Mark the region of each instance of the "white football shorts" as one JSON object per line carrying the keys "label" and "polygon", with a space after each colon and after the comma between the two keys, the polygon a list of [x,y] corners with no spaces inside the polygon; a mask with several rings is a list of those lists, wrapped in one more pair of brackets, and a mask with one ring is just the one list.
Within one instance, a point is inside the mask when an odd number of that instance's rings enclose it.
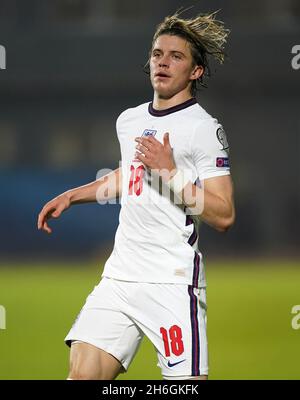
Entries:
{"label": "white football shorts", "polygon": [[81,341],[95,346],[109,353],[119,360],[125,370],[127,370],[145,334],[155,346],[158,357],[158,362],[164,379],[187,379],[194,376],[208,375],[208,360],[206,322],[206,288],[194,288],[190,285],[157,283],[146,283],[122,281],[104,277],[88,297],[72,328],[66,337],[65,342],[70,346],[73,341]]}

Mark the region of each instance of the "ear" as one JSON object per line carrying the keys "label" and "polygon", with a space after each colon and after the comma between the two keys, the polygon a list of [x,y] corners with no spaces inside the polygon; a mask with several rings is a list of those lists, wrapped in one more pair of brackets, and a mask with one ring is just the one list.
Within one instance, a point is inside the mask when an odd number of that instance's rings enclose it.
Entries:
{"label": "ear", "polygon": [[196,65],[191,73],[190,79],[192,80],[196,80],[200,78],[203,74],[204,73],[204,69],[203,66],[199,65]]}

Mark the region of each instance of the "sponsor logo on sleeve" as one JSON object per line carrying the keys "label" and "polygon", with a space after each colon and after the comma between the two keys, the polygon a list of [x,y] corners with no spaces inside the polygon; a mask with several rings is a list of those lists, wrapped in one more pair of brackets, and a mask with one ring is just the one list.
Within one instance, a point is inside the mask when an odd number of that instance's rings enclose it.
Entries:
{"label": "sponsor logo on sleeve", "polygon": [[228,167],[230,166],[229,159],[228,157],[217,157],[216,160],[216,167]]}

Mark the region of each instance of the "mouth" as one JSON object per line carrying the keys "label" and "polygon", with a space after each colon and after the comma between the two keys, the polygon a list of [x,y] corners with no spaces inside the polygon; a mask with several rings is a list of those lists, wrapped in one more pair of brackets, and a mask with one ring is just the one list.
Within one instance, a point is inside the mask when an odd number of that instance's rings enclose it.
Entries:
{"label": "mouth", "polygon": [[155,77],[162,79],[170,78],[170,75],[166,73],[162,72],[159,72],[155,74]]}

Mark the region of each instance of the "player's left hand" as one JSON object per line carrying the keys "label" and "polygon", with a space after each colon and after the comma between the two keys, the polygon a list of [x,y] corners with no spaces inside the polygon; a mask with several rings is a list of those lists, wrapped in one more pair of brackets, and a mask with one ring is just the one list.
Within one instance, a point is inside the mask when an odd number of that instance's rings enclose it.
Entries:
{"label": "player's left hand", "polygon": [[153,136],[143,137],[138,137],[134,140],[139,143],[136,146],[137,151],[135,157],[142,162],[148,168],[157,172],[161,176],[163,180],[168,181],[176,172],[176,167],[173,155],[173,151],[170,145],[169,138],[169,133],[165,133],[163,139],[163,144],[154,137]]}

